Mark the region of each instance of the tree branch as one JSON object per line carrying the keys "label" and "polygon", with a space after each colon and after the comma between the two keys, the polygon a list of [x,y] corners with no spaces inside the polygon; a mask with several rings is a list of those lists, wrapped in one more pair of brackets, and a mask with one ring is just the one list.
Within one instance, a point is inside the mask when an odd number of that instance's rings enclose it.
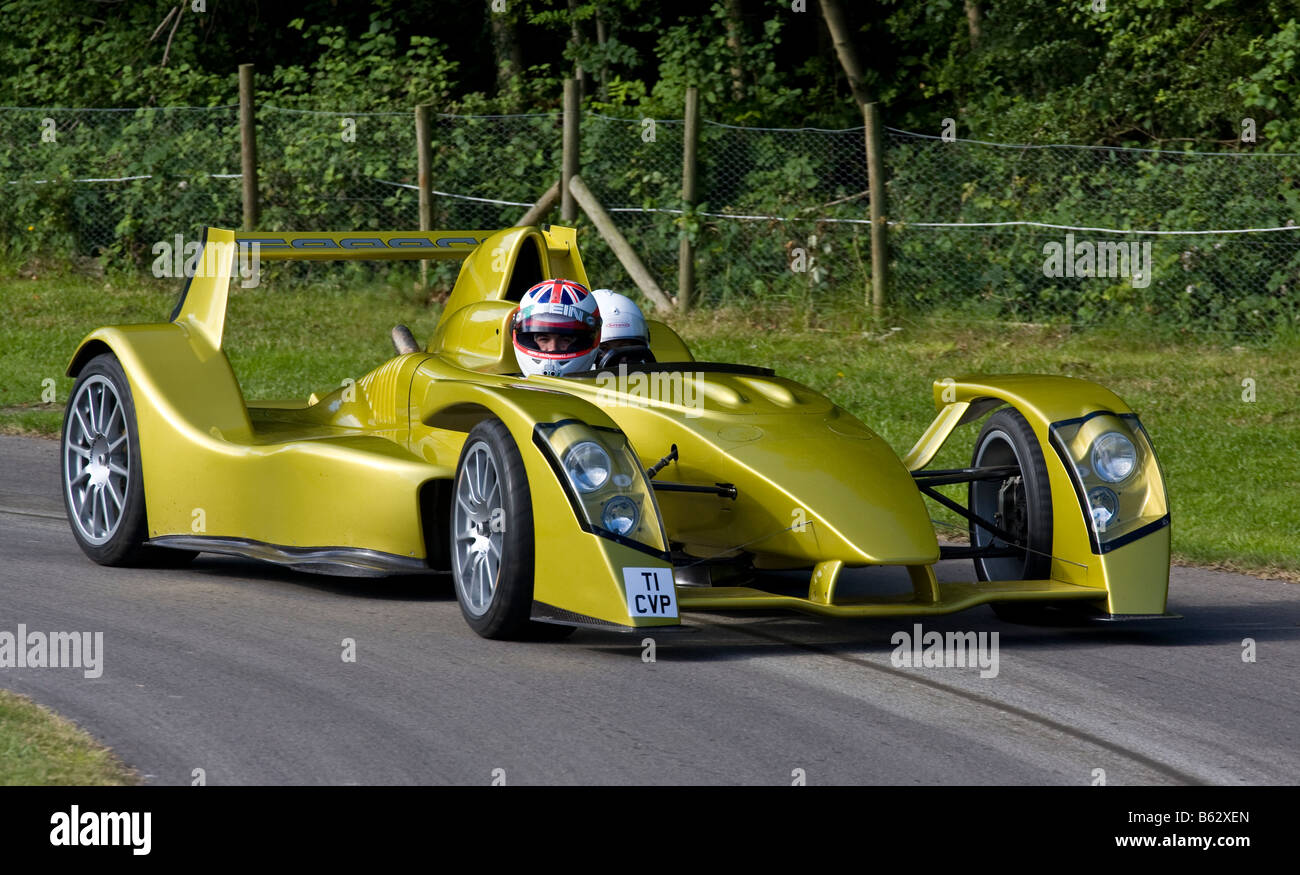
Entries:
{"label": "tree branch", "polygon": [[174,15],[176,15],[178,8],[174,8],[169,11],[167,15],[158,26],[148,41],[153,42],[170,21]]}
{"label": "tree branch", "polygon": [[177,7],[178,13],[170,31],[167,41],[162,61],[161,66],[165,67],[167,63],[171,44],[183,12],[184,5],[183,3]]}

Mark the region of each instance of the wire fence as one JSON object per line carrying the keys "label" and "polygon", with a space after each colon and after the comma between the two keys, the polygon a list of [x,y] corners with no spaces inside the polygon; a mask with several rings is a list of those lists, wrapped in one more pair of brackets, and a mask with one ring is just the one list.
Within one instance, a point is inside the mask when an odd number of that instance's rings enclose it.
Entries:
{"label": "wire fence", "polygon": [[[1132,319],[1232,337],[1266,336],[1300,321],[1296,284],[1300,281],[1300,155],[1243,151],[1212,153],[1062,146],[1017,146],[933,137],[889,128],[885,138],[892,308],[971,319],[1085,324]],[[697,205],[684,210],[681,193],[684,124],[679,120],[624,119],[589,113],[582,117],[581,173],[665,290],[675,290],[680,235],[696,239],[697,300],[707,305],[778,299],[812,305],[865,300],[871,275],[864,130],[768,129],[701,122]],[[195,238],[203,225],[238,227],[242,217],[238,106],[206,108],[90,109],[0,108],[0,242],[18,254],[52,249],[147,265],[160,242]],[[418,227],[414,113],[328,113],[260,105],[257,111],[260,225],[265,230],[356,230]],[[545,113],[502,116],[433,116],[433,226],[448,228],[509,227],[560,176],[562,116]],[[633,284],[598,235],[580,218],[582,249],[592,283],[627,291]],[[439,264],[434,279],[449,287],[455,270]]]}

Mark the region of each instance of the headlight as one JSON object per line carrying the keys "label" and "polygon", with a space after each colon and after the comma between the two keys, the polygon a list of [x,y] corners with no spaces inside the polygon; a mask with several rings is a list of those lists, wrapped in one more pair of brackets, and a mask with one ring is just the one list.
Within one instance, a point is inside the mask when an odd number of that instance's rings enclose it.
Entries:
{"label": "headlight", "polygon": [[555,422],[539,422],[534,427],[534,442],[543,453],[561,484],[583,530],[661,558],[667,557],[668,543],[655,497],[641,461],[622,432],[615,428],[589,425],[574,418]]}
{"label": "headlight", "polygon": [[639,513],[636,503],[630,498],[626,496],[618,496],[605,503],[602,513],[602,524],[604,528],[621,536],[625,536],[635,529],[639,520]]}
{"label": "headlight", "polygon": [[604,485],[610,474],[611,460],[604,448],[594,441],[583,441],[572,446],[564,456],[564,466],[575,487],[583,493],[595,492]]}
{"label": "headlight", "polygon": [[1169,525],[1168,506],[1161,472],[1149,439],[1135,414],[1096,411],[1083,417],[1055,422],[1050,425],[1051,443],[1069,472],[1089,530],[1090,547],[1094,553],[1103,554]]}
{"label": "headlight", "polygon": [[1087,495],[1095,527],[1098,533],[1103,533],[1114,522],[1119,509],[1119,500],[1115,492],[1106,487],[1098,486],[1090,490]]}
{"label": "headlight", "polygon": [[1128,478],[1133,472],[1136,466],[1137,455],[1135,447],[1131,440],[1121,433],[1112,431],[1101,435],[1093,444],[1091,454],[1092,466],[1098,477],[1110,483],[1118,483]]}

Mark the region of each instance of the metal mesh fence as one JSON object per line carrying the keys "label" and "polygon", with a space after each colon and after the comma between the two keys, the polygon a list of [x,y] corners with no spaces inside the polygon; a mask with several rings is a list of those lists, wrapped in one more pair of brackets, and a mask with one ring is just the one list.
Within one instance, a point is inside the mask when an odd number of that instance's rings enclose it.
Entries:
{"label": "metal mesh fence", "polygon": [[[1236,336],[1265,335],[1300,320],[1295,285],[1300,279],[1300,237],[1290,228],[1300,205],[1300,155],[1246,152],[1204,153],[1060,146],[1014,146],[930,137],[892,129],[885,135],[893,306],[966,318],[1085,324],[1123,318]],[[709,305],[778,299],[815,305],[865,299],[871,273],[864,131],[737,127],[704,121],[699,132],[697,205],[684,211],[681,196],[683,122],[675,120],[626,119],[588,113],[582,119],[581,173],[665,290],[675,291],[679,238],[688,233],[696,242],[697,300]],[[238,227],[242,217],[238,107],[82,109],[0,108],[0,241],[20,254],[46,248],[146,263],[153,245],[181,234],[192,240],[203,225]],[[350,230],[418,227],[413,113],[314,112],[261,105],[257,115],[260,223],[264,229]],[[434,227],[507,227],[559,176],[562,137],[560,113],[432,117]],[[633,284],[595,231],[579,217],[584,257],[592,284],[630,291]],[[455,269],[438,264],[434,280],[449,287]]]}
{"label": "metal mesh fence", "polygon": [[902,220],[891,231],[896,302],[927,310],[945,308],[999,319],[1067,321],[1076,324],[1137,319],[1198,331],[1250,336],[1270,334],[1281,326],[1300,324],[1300,300],[1294,291],[1300,278],[1300,236],[1293,227],[1300,203],[1300,155],[1262,152],[1208,153],[1066,146],[1011,146],[973,141],[953,141],[891,129],[888,141],[890,214]]}
{"label": "metal mesh fence", "polygon": [[384,184],[380,181],[409,176],[415,153],[415,137],[410,113],[339,113],[292,110],[263,105],[257,115],[258,180],[260,203],[259,224],[268,229],[361,230],[418,227],[418,199],[415,191]]}
{"label": "metal mesh fence", "polygon": [[[665,288],[676,287],[678,241],[683,233],[693,234],[696,244],[697,301],[725,304],[753,298],[817,301],[835,294],[861,300],[870,278],[866,194],[865,148],[862,130],[837,131],[743,128],[703,121],[699,135],[697,205],[689,215],[683,212],[681,195],[683,123],[677,120],[632,120],[586,115],[583,120],[582,175]],[[625,289],[631,281],[602,245],[594,253],[596,265]]]}
{"label": "metal mesh fence", "polygon": [[94,109],[0,108],[0,183],[5,187],[0,215],[0,237],[20,246],[28,241],[91,254],[112,247],[139,258],[141,243],[179,234],[193,235],[202,225],[238,223],[240,215],[238,107],[202,108]]}

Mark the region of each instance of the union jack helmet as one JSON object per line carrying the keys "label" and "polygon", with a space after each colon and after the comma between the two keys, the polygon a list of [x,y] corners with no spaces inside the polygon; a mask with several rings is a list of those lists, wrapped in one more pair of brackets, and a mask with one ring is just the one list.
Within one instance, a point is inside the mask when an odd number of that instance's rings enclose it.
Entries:
{"label": "union jack helmet", "polygon": [[512,319],[512,339],[520,369],[526,375],[560,376],[589,370],[594,366],[601,332],[601,318],[596,298],[581,284],[567,279],[555,278],[536,284],[525,293]]}

